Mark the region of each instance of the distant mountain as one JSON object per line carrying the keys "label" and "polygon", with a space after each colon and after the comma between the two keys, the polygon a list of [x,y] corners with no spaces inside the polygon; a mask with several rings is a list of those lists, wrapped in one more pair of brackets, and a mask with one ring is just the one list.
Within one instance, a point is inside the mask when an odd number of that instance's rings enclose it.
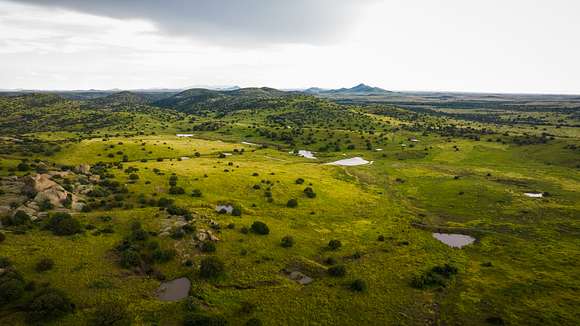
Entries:
{"label": "distant mountain", "polygon": [[128,91],[121,91],[107,96],[91,99],[86,102],[88,106],[111,106],[134,105],[143,105],[148,103],[149,101],[146,97],[140,94],[135,93]]}
{"label": "distant mountain", "polygon": [[326,95],[385,95],[390,94],[393,92],[377,87],[373,87],[362,83],[351,88],[329,89],[331,90],[314,87],[305,90],[304,92],[311,94]]}
{"label": "distant mountain", "polygon": [[183,112],[193,113],[208,112],[219,112],[223,113],[228,112],[246,109],[257,109],[272,105],[275,99],[295,94],[295,92],[286,92],[271,88],[264,87],[260,88],[243,88],[231,90],[212,90],[201,88],[197,88],[189,89],[164,99],[154,102],[153,105],[165,108],[171,108]]}

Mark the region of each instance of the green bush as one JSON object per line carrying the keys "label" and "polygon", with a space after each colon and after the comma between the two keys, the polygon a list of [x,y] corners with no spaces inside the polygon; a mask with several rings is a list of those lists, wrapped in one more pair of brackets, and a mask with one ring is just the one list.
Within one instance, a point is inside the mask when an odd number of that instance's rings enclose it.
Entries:
{"label": "green bush", "polygon": [[257,318],[251,318],[244,324],[247,326],[262,326],[263,324],[261,320]]}
{"label": "green bush", "polygon": [[44,323],[52,321],[74,311],[74,306],[64,293],[58,290],[49,288],[45,288],[38,293],[29,303],[27,307],[27,313],[26,318],[29,323]]}
{"label": "green bush", "polygon": [[[9,223],[5,223],[9,226],[18,226],[22,225],[27,224],[31,221],[30,217],[26,212],[19,210],[10,218],[9,219]],[[3,223],[4,225],[4,221],[3,219]]]}
{"label": "green bush", "polygon": [[1,232],[0,233],[0,243],[4,242],[6,238],[5,234]]}
{"label": "green bush", "polygon": [[216,247],[214,243],[210,241],[206,241],[202,243],[200,248],[202,252],[211,253],[216,251]]}
{"label": "green bush", "polygon": [[458,273],[458,269],[452,265],[446,264],[443,266],[436,266],[429,270],[414,276],[411,281],[411,286],[416,288],[421,289],[432,287],[445,287],[448,280]]}
{"label": "green bush", "polygon": [[267,225],[264,223],[260,221],[255,221],[252,225],[251,227],[252,231],[258,234],[265,235],[269,234],[270,231]]}
{"label": "green bush", "polygon": [[242,210],[240,206],[234,206],[232,210],[232,211],[231,215],[234,216],[241,216],[242,214]]}
{"label": "green bush", "polygon": [[183,325],[186,326],[223,326],[227,325],[227,320],[223,317],[219,315],[210,314],[204,313],[199,313],[190,313],[185,316]]}
{"label": "green bush", "polygon": [[306,187],[304,190],[305,195],[309,198],[315,198],[316,196],[316,194],[311,187]]}
{"label": "green bush", "polygon": [[293,237],[288,235],[286,236],[284,236],[281,240],[281,246],[285,248],[289,248],[293,246],[295,243],[295,241]]}
{"label": "green bush", "polygon": [[197,189],[193,189],[195,190],[192,190],[192,192],[191,196],[194,197],[201,197],[202,195],[202,194],[201,190]]}
{"label": "green bush", "polygon": [[169,194],[170,194],[174,195],[185,194],[185,192],[184,188],[177,186],[171,186],[169,190]]}
{"label": "green bush", "polygon": [[54,267],[54,262],[52,259],[48,258],[42,258],[42,259],[38,261],[35,267],[36,271],[38,272],[42,272],[50,270]]}
{"label": "green bush", "polygon": [[288,200],[287,205],[287,207],[292,208],[294,208],[298,206],[298,202],[297,199],[291,198],[293,199]]}
{"label": "green bush", "polygon": [[360,279],[356,279],[351,283],[350,288],[353,291],[358,292],[362,292],[366,291],[368,287],[366,282],[364,280]]}
{"label": "green bush", "polygon": [[225,267],[222,261],[216,257],[210,256],[202,259],[200,267],[200,273],[201,277],[206,278],[213,278],[218,277],[224,273]]}
{"label": "green bush", "polygon": [[[0,306],[10,303],[14,302],[22,297],[24,293],[25,289],[25,283],[21,275],[17,272],[13,270],[8,270],[3,272],[0,276]],[[3,267],[5,268],[9,266]]]}
{"label": "green bush", "polygon": [[67,235],[72,235],[81,232],[82,228],[80,222],[67,213],[57,212],[51,216],[47,224],[47,228],[52,231],[56,235],[64,236]]}
{"label": "green bush", "polygon": [[94,312],[91,319],[89,321],[89,325],[94,326],[127,326],[131,325],[132,319],[130,315],[127,311],[124,305],[118,302],[110,302],[98,306]]}
{"label": "green bush", "polygon": [[345,266],[341,265],[334,265],[336,266],[331,266],[327,271],[330,276],[339,277],[345,276],[346,274],[346,270]]}
{"label": "green bush", "polygon": [[122,267],[127,268],[139,266],[141,263],[141,259],[139,253],[134,250],[128,249],[130,250],[123,251],[121,255],[120,263]]}
{"label": "green bush", "polygon": [[329,241],[328,246],[331,250],[335,250],[339,249],[342,245],[341,241],[339,240],[334,239]]}

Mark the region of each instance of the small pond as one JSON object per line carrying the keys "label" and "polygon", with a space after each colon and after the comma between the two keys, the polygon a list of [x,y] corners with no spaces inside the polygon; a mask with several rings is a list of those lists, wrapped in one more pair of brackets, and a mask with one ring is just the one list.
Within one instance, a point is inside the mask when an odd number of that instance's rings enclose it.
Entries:
{"label": "small pond", "polygon": [[526,196],[532,198],[541,198],[543,197],[543,193],[534,193],[528,192],[523,194]]}
{"label": "small pond", "polygon": [[364,165],[372,163],[360,157],[353,157],[355,158],[351,158],[335,161],[336,162],[326,163],[330,165],[347,166],[353,166]]}
{"label": "small pond", "polygon": [[451,247],[456,248],[461,248],[464,246],[472,244],[476,239],[468,235],[458,234],[437,233],[433,233],[433,237]]}
{"label": "small pond", "polygon": [[191,283],[188,278],[183,277],[167,282],[163,282],[157,290],[157,296],[159,300],[166,301],[176,301],[184,299],[188,296],[191,285]]}

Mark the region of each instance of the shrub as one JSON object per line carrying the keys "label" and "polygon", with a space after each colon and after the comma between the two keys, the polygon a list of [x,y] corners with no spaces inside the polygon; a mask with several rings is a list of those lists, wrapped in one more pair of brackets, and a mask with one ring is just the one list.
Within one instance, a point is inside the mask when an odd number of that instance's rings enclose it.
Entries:
{"label": "shrub", "polygon": [[200,248],[202,252],[211,253],[216,251],[216,247],[214,243],[210,241],[206,241],[202,243]]}
{"label": "shrub", "polygon": [[131,239],[135,241],[146,241],[149,236],[149,234],[144,230],[140,228],[132,231],[131,235]]}
{"label": "shrub", "polygon": [[267,225],[264,223],[260,221],[255,221],[252,225],[251,227],[252,231],[258,234],[265,235],[269,234],[270,231]]}
{"label": "shrub", "polygon": [[223,317],[219,315],[216,315],[204,313],[190,313],[185,316],[183,325],[186,326],[223,326],[227,325],[227,320]]}
{"label": "shrub", "polygon": [[68,213],[57,212],[51,216],[47,224],[47,228],[52,231],[56,235],[62,235],[60,236],[68,235],[72,235],[81,232],[81,225],[79,221],[75,219]]}
{"label": "shrub", "polygon": [[0,232],[0,242],[1,244],[4,240],[5,242],[6,237],[4,233]]}
{"label": "shrub", "polygon": [[186,193],[185,192],[184,188],[177,186],[171,186],[169,190],[169,194],[177,195],[182,194]]}
{"label": "shrub", "polygon": [[26,318],[28,322],[35,323],[41,322],[44,323],[52,321],[74,311],[74,306],[71,301],[67,298],[63,292],[51,288],[47,288],[40,291],[30,302],[27,308],[28,312]]}
{"label": "shrub", "polygon": [[138,175],[133,173],[134,174],[130,174],[129,177],[130,180],[138,180],[139,178],[139,176]]}
{"label": "shrub", "polygon": [[302,184],[306,181],[302,178],[297,178],[299,179],[296,179],[295,183],[298,184]]}
{"label": "shrub", "polygon": [[232,211],[231,215],[234,216],[240,216],[242,215],[242,211],[241,207],[237,206],[234,206],[232,210]]}
{"label": "shrub", "polygon": [[337,263],[336,259],[332,257],[329,257],[324,260],[324,262],[325,264],[330,265],[335,265]]}
{"label": "shrub", "polygon": [[366,291],[368,287],[366,282],[364,280],[360,279],[356,279],[351,283],[350,288],[353,291],[358,292],[362,292]]}
{"label": "shrub", "polygon": [[0,257],[0,268],[4,269],[12,266],[12,263],[9,258],[5,257]]}
{"label": "shrub", "polygon": [[420,274],[414,276],[411,281],[411,286],[416,288],[421,289],[432,287],[445,287],[448,280],[454,275],[458,272],[457,268],[448,264],[443,265],[445,266],[436,266],[429,270],[425,271]]}
{"label": "shrub", "polygon": [[308,187],[304,189],[304,191],[305,195],[309,198],[315,198],[316,196],[316,194],[311,187]]}
{"label": "shrub", "polygon": [[377,240],[381,242],[385,241],[385,239],[384,235],[379,235],[377,239]]}
{"label": "shrub", "polygon": [[31,220],[30,216],[25,212],[20,210],[14,214],[10,220],[10,224],[9,225],[17,226],[26,224],[30,222]]}
{"label": "shrub", "polygon": [[157,248],[159,249],[154,250],[152,256],[155,261],[158,262],[162,263],[167,262],[173,259],[176,255],[176,251],[173,249],[161,249]]}
{"label": "shrub", "polygon": [[140,265],[141,261],[139,254],[134,250],[127,250],[122,252],[120,262],[121,266],[125,268],[129,268],[133,267],[138,266]]}
{"label": "shrub", "polygon": [[345,266],[341,265],[334,265],[336,266],[331,266],[327,271],[330,276],[339,277],[346,275],[346,270]]}
{"label": "shrub", "polygon": [[288,235],[286,236],[284,236],[281,240],[281,246],[285,248],[289,248],[293,246],[295,242],[293,237]]}
{"label": "shrub", "polygon": [[[23,279],[21,275],[17,272],[13,270],[9,269],[0,274],[0,306],[9,303],[13,302],[21,298],[24,293],[25,289],[25,284]],[[4,262],[5,268],[9,266],[9,262],[4,258]]]}
{"label": "shrub", "polygon": [[329,241],[328,246],[331,250],[335,250],[339,249],[342,245],[341,241],[339,240],[334,239]]}
{"label": "shrub", "polygon": [[202,195],[202,194],[201,190],[197,189],[193,189],[195,190],[192,190],[192,192],[191,196],[194,197],[201,197]]}
{"label": "shrub", "polygon": [[173,199],[169,199],[164,197],[160,197],[157,203],[157,206],[162,207],[167,207],[173,204],[174,200]]}
{"label": "shrub", "polygon": [[251,318],[244,324],[247,326],[262,326],[263,324],[261,320],[257,318]]}
{"label": "shrub", "polygon": [[129,326],[132,322],[131,317],[127,311],[124,305],[118,302],[110,302],[98,306],[93,314],[92,318],[89,321],[89,325],[94,326]]}
{"label": "shrub", "polygon": [[52,259],[48,258],[42,258],[42,259],[38,261],[35,267],[36,271],[38,272],[42,272],[50,270],[54,267],[54,262]]}
{"label": "shrub", "polygon": [[214,278],[219,276],[224,273],[225,269],[223,262],[218,258],[213,256],[209,256],[202,259],[200,267],[200,273],[201,277],[206,278]]}
{"label": "shrub", "polygon": [[298,202],[297,199],[291,198],[293,199],[288,200],[287,205],[287,207],[292,208],[294,208],[298,206]]}

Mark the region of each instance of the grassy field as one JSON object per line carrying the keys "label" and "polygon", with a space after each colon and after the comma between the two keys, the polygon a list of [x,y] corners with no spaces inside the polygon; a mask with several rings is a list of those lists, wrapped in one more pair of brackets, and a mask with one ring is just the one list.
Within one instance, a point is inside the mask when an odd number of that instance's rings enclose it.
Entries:
{"label": "grassy field", "polygon": [[[43,222],[36,222],[25,232],[5,227],[6,240],[0,243],[0,257],[8,257],[25,279],[63,290],[77,307],[74,312],[55,321],[53,325],[79,325],[89,321],[99,305],[113,300],[126,307],[134,325],[181,325],[186,312],[184,302],[162,302],[156,298],[159,279],[121,267],[115,247],[131,233],[133,221],[139,221],[161,248],[175,250],[177,256],[154,267],[169,280],[186,276],[192,283],[190,298],[204,312],[223,316],[233,325],[242,325],[254,317],[266,325],[576,325],[580,319],[580,182],[578,150],[569,148],[580,140],[578,129],[567,130],[547,143],[520,146],[507,142],[486,141],[487,134],[479,140],[401,128],[410,122],[390,116],[366,114],[381,130],[361,130],[355,126],[308,126],[289,143],[251,128],[253,121],[263,130],[289,131],[265,122],[268,113],[254,118],[241,111],[219,119],[228,125],[223,129],[187,131],[195,137],[176,137],[186,126],[182,120],[168,122],[169,132],[106,136],[108,129],[89,137],[71,131],[27,133],[40,141],[58,144],[60,150],[50,155],[38,151],[27,158],[58,167],[84,164],[121,163],[106,167],[106,179],[117,181],[127,189],[117,197],[87,198],[90,203],[119,200],[124,205],[72,213],[87,228],[73,236],[56,236],[42,228]],[[213,222],[218,222],[216,252],[203,252],[196,246],[190,233],[178,239],[163,233],[176,228],[180,219],[151,203],[161,198],[173,198],[175,206],[189,210],[195,230],[209,230]],[[441,286],[419,288],[412,286],[417,277],[438,266],[450,264],[458,271]],[[462,233],[476,237],[475,243],[460,249],[449,247],[432,237],[432,232]],[[225,264],[225,274],[209,280],[199,276],[200,261],[206,256],[216,256]],[[24,323],[25,313],[12,304],[0,310],[0,324],[17,325]],[[23,156],[5,154],[2,160],[2,176],[27,174],[16,167]],[[373,163],[352,168],[323,164],[357,155]],[[314,279],[309,285],[298,284],[283,272],[294,267]],[[256,221],[265,222],[270,230],[268,236],[244,231]],[[329,256],[347,269],[344,277],[329,275]],[[228,204],[240,209],[241,216],[217,213],[216,205]],[[55,264],[51,270],[39,273],[35,267],[40,258],[51,258]],[[313,150],[318,159],[307,159],[288,153],[295,149]],[[174,175],[184,194],[170,194],[169,178]],[[368,288],[361,292],[351,291],[350,284],[357,279],[364,280]],[[336,150],[320,151],[327,143],[349,138]],[[289,234],[296,242],[290,249],[281,246],[281,239]],[[338,250],[331,250],[328,245],[334,238],[343,244]],[[545,193],[543,198],[527,198],[526,192]],[[303,190],[310,186],[317,195],[310,199]],[[287,207],[289,199],[297,199],[297,207]],[[196,124],[213,120],[206,117],[199,117]],[[242,144],[243,140],[270,146]],[[108,228],[113,232],[94,232]],[[192,196],[194,189],[202,195]]]}

